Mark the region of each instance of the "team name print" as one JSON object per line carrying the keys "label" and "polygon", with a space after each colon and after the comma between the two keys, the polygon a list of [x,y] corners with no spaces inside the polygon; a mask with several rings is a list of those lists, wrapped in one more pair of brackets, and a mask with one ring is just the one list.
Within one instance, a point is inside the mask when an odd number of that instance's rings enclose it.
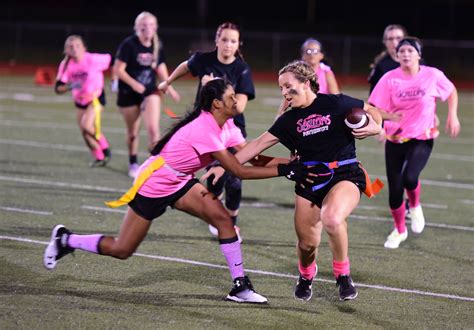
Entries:
{"label": "team name print", "polygon": [[303,136],[307,136],[319,133],[328,130],[331,123],[330,115],[323,116],[318,114],[313,114],[303,119],[299,119],[297,122],[297,132],[302,134]]}
{"label": "team name print", "polygon": [[426,93],[425,90],[418,87],[411,87],[413,88],[403,89],[398,91],[396,95],[399,99],[404,100],[410,100],[422,98]]}
{"label": "team name print", "polygon": [[137,56],[137,61],[140,65],[145,66],[149,66],[152,64],[153,60],[153,55],[150,53],[139,53]]}

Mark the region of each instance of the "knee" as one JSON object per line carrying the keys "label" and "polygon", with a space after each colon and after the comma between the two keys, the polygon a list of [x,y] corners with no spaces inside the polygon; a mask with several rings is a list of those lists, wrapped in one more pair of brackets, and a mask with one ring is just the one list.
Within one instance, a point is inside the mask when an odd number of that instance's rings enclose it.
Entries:
{"label": "knee", "polygon": [[242,183],[241,179],[233,176],[231,176],[227,179],[226,184],[226,189],[229,189],[235,191],[241,191],[242,189]]}
{"label": "knee", "polygon": [[125,248],[116,248],[112,251],[111,255],[116,258],[118,259],[125,260],[132,256],[135,251]]}
{"label": "knee", "polygon": [[321,220],[325,229],[328,234],[331,234],[337,232],[344,221],[345,220],[335,212],[324,212],[326,213],[321,213]]}
{"label": "knee", "polygon": [[408,190],[415,190],[418,184],[418,176],[407,174],[403,176],[403,183],[404,187]]}
{"label": "knee", "polygon": [[311,254],[312,253],[318,248],[319,244],[319,238],[314,238],[309,240],[305,239],[300,239],[298,242],[298,247],[302,252]]}
{"label": "knee", "polygon": [[130,143],[134,142],[138,137],[138,134],[134,132],[128,132],[127,134],[127,138]]}

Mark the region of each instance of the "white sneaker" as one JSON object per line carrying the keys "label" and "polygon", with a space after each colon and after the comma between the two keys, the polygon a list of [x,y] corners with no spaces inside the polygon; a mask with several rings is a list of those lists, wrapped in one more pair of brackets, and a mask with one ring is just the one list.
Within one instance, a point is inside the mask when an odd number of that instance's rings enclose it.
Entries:
{"label": "white sneaker", "polygon": [[52,270],[56,265],[58,260],[70,253],[74,252],[74,249],[67,246],[67,241],[70,234],[73,234],[62,225],[57,225],[53,229],[49,243],[45,249],[43,259],[43,264],[48,270]]}
{"label": "white sneaker", "polygon": [[387,238],[386,242],[384,243],[384,247],[387,248],[391,249],[395,249],[399,247],[400,243],[406,240],[408,235],[407,229],[404,233],[400,234],[396,228],[395,228]]}
{"label": "white sneaker", "polygon": [[422,232],[424,228],[425,224],[425,221],[421,205],[418,205],[418,206],[414,208],[410,208],[411,220],[411,228],[413,233],[417,233],[418,234]]}
{"label": "white sneaker", "polygon": [[227,295],[226,300],[242,303],[265,304],[269,301],[265,297],[257,293],[254,289],[252,284],[247,276],[234,279],[234,286],[230,293]]}
{"label": "white sneaker", "polygon": [[138,173],[139,165],[140,164],[134,163],[132,164],[130,164],[129,167],[128,176],[133,179],[135,179]]}
{"label": "white sneaker", "polygon": [[[217,228],[211,225],[208,226],[210,232],[212,236],[217,237],[218,237],[218,232]],[[238,239],[239,243],[242,243],[242,239],[240,235],[240,228],[238,226],[234,226],[234,228],[236,232]]]}

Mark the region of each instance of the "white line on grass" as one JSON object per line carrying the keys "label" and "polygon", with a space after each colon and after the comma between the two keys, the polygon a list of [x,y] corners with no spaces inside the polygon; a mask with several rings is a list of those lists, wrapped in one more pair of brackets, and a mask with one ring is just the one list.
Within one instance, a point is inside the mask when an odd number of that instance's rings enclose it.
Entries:
{"label": "white line on grass", "polygon": [[25,209],[10,207],[0,206],[1,211],[2,210],[15,212],[26,213],[34,214],[39,215],[52,215],[53,213],[51,212],[35,210]]}
{"label": "white line on grass", "polygon": [[[425,223],[426,227],[440,228],[457,230],[464,231],[474,231],[474,227],[470,227],[457,225],[453,225],[440,223]],[[360,215],[352,214],[348,217],[351,218],[369,221],[383,222],[387,222],[392,223],[393,219],[389,217],[379,217]],[[83,209],[87,209],[97,211],[119,213],[125,213],[125,211],[118,210],[105,207],[87,206],[82,206]],[[269,207],[270,203],[265,203],[265,206],[262,206],[262,203],[242,203],[243,207],[244,206],[255,208],[269,208],[276,209],[274,208],[286,209],[290,210],[290,208],[274,205],[277,207]],[[410,225],[411,221],[407,219],[406,223]]]}
{"label": "white line on grass", "polygon": [[[425,291],[384,286],[382,285],[374,285],[359,283],[355,283],[360,287],[393,292],[404,293],[450,299],[455,300],[467,301],[474,302],[474,297],[469,297]],[[188,264],[197,266],[201,266],[218,269],[223,269],[228,270],[227,266],[179,258],[163,256],[138,253],[134,253],[135,256],[153,259]],[[274,272],[251,269],[245,269],[246,272],[255,274],[272,276],[275,277],[296,279],[297,276],[289,274],[278,273]],[[46,245],[50,242],[38,241],[20,237],[0,236],[0,239],[38,244]],[[335,283],[334,280],[315,278],[315,281],[327,283]]]}

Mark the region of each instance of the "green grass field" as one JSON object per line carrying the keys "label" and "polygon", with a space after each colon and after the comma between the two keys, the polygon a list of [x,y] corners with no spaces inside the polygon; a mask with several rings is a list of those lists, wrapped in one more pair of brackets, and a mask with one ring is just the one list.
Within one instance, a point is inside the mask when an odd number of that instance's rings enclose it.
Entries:
{"label": "green grass field", "polygon": [[[78,251],[60,261],[54,271],[47,271],[42,264],[43,251],[55,224],[61,223],[78,233],[96,233],[117,234],[125,210],[105,209],[103,202],[117,197],[131,185],[128,175],[124,124],[115,106],[115,95],[108,93],[108,104],[103,119],[103,129],[111,143],[114,158],[106,168],[89,169],[90,156],[83,142],[75,122],[75,112],[69,95],[57,96],[48,88],[34,86],[31,78],[3,77],[0,83],[0,329],[61,328],[216,328],[470,328],[474,328],[474,181],[472,177],[474,166],[474,93],[460,92],[460,112],[462,131],[458,139],[452,141],[443,133],[437,141],[430,161],[422,174],[423,190],[422,201],[428,225],[422,235],[409,234],[408,240],[397,250],[384,249],[383,244],[392,227],[385,189],[375,200],[364,198],[349,220],[352,275],[359,288],[359,297],[353,302],[339,303],[331,268],[332,260],[325,234],[318,259],[319,272],[311,302],[303,303],[292,298],[297,272],[292,207],[293,200],[292,183],[282,178],[244,182],[244,199],[240,216],[245,266],[257,290],[270,300],[267,306],[240,305],[222,300],[231,288],[230,277],[216,240],[211,237],[204,222],[172,209],[155,221],[146,239],[132,258],[122,261]],[[246,113],[250,138],[255,138],[271,125],[280,98],[277,85],[257,84],[257,99],[249,103]],[[358,142],[358,156],[373,177],[385,178],[383,147],[372,138]],[[195,82],[183,82],[175,85],[185,99],[178,105],[164,101],[175,112],[182,115],[195,94]],[[344,93],[366,99],[367,89],[343,87]],[[285,157],[288,153],[279,145],[266,153]],[[447,107],[442,103],[438,110],[444,128]],[[141,134],[141,161],[145,158],[146,134]],[[163,114],[162,128],[166,129],[174,121]]]}

